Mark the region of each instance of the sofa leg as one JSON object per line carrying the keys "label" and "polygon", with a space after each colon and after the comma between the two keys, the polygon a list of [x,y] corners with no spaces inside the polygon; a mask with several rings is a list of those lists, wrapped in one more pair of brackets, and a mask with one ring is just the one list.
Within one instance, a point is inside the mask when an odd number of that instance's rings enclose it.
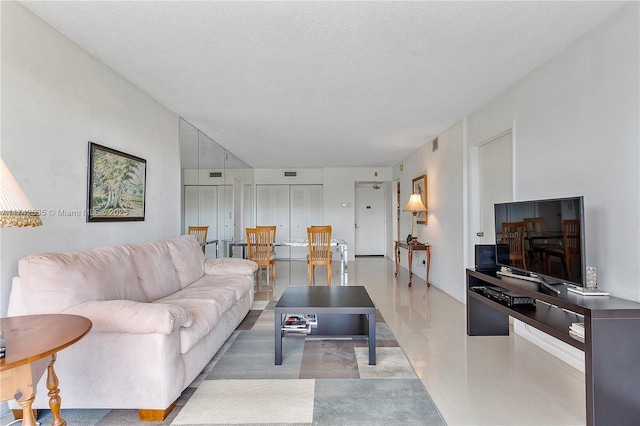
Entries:
{"label": "sofa leg", "polygon": [[153,421],[157,422],[165,420],[166,418],[174,408],[176,404],[175,400],[170,406],[163,410],[162,409],[158,410],[146,409],[139,409],[139,417],[141,421]]}

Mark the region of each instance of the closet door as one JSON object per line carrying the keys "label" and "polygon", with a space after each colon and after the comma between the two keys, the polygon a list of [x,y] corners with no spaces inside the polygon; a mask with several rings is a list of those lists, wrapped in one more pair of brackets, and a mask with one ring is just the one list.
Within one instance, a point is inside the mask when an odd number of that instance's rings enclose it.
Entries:
{"label": "closet door", "polygon": [[[289,185],[256,185],[256,225],[277,225],[276,240],[281,241],[290,239],[289,212]],[[290,258],[290,249],[287,247],[276,247],[276,253],[278,258]]]}
{"label": "closet door", "polygon": [[[323,194],[322,185],[290,185],[290,223],[291,239],[298,240],[307,240],[307,227],[314,225],[324,225],[323,220]],[[296,247],[291,249],[291,258],[296,259],[306,259],[307,253],[307,248],[303,247]]]}

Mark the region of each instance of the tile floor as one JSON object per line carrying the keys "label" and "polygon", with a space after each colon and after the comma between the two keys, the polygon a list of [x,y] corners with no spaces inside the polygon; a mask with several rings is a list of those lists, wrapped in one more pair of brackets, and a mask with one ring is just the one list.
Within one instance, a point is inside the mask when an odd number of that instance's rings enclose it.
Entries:
{"label": "tile floor", "polygon": [[[399,280],[394,279],[394,262],[381,257],[360,257],[349,263],[348,285],[364,285],[445,419],[449,425],[585,425],[585,393],[584,374],[573,367],[512,332],[509,337],[470,337],[466,335],[466,306],[434,287],[427,290],[424,280],[414,278],[413,287],[407,287],[408,271],[401,268]],[[263,273],[256,287],[256,302],[278,299],[288,285],[306,285],[306,263],[302,261],[277,261],[277,281],[268,286]],[[326,274],[321,266],[316,271],[316,285],[326,285]],[[334,261],[333,274],[333,285],[340,285],[339,267]]]}
{"label": "tile floor", "polygon": [[[413,288],[407,287],[408,271],[401,268],[399,280],[394,279],[394,262],[381,257],[363,257],[349,263],[349,285],[364,285],[445,419],[449,425],[585,425],[585,389],[583,373],[513,333],[508,337],[470,337],[466,335],[466,306],[450,297],[434,286],[427,290],[424,280],[414,278]],[[277,299],[288,285],[306,285],[306,263],[302,261],[277,261],[277,281],[267,286],[264,272],[256,286],[255,307]],[[319,266],[316,270],[316,285],[326,285],[326,272]],[[334,261],[333,271],[334,285],[340,285],[339,265]],[[0,424],[5,425],[13,419],[9,414],[1,419]],[[63,408],[65,395],[61,393]]]}

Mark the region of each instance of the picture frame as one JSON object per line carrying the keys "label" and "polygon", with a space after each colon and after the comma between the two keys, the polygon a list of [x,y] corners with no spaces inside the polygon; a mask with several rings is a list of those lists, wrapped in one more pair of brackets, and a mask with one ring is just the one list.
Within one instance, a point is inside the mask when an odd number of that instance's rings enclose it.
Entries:
{"label": "picture frame", "polygon": [[[412,193],[416,193],[420,194],[421,199],[425,207],[428,209],[427,198],[427,174],[414,178],[412,181]],[[418,212],[416,216],[416,224],[428,224],[428,217],[427,212]]]}
{"label": "picture frame", "polygon": [[146,160],[126,153],[91,142],[89,142],[87,216],[87,222],[145,221],[146,174]]}

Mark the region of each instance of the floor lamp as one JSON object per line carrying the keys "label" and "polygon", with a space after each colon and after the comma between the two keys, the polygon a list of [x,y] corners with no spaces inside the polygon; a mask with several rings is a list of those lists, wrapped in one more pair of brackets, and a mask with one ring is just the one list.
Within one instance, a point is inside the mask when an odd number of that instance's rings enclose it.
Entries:
{"label": "floor lamp", "polygon": [[417,219],[416,217],[418,212],[427,212],[427,209],[424,205],[421,199],[421,195],[418,193],[413,193],[410,197],[409,201],[403,211],[413,213],[412,234],[411,234],[414,243],[417,242]]}

